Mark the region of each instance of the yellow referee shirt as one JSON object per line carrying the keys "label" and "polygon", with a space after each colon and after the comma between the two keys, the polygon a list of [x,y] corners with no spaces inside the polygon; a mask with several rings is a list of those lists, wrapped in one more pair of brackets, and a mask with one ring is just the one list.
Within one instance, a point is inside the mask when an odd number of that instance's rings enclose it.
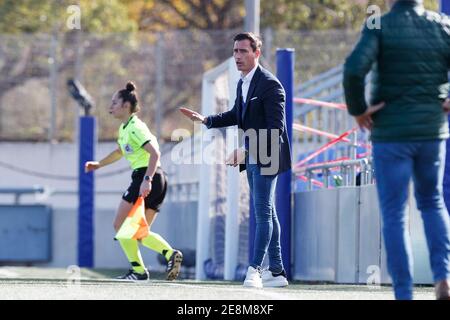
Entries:
{"label": "yellow referee shirt", "polygon": [[[125,158],[129,161],[133,170],[138,168],[147,167],[151,155],[142,147],[147,143],[151,141],[154,146],[159,150],[159,146],[155,136],[150,131],[145,123],[139,119],[136,115],[132,115],[126,123],[121,125],[119,131],[119,136],[117,141]],[[159,160],[157,166],[161,165]]]}

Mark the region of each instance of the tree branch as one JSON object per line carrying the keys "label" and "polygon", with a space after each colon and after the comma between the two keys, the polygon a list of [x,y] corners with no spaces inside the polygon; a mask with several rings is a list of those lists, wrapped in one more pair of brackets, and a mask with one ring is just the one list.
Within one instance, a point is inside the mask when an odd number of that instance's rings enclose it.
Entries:
{"label": "tree branch", "polygon": [[198,28],[204,28],[204,26],[202,26],[194,19],[193,19],[186,14],[181,11],[177,6],[175,6],[173,2],[169,0],[160,0],[162,3],[168,6],[173,10],[174,10],[176,14],[180,16],[183,20],[189,24]]}

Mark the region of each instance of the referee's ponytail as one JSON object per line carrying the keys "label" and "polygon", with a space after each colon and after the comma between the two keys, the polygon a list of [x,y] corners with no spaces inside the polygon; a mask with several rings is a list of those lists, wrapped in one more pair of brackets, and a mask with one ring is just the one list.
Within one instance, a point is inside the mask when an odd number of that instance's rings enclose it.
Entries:
{"label": "referee's ponytail", "polygon": [[140,107],[138,106],[138,102],[136,90],[136,86],[133,82],[129,81],[126,85],[126,88],[121,90],[118,92],[119,96],[122,100],[123,103],[128,102],[130,103],[130,109],[131,113],[135,113],[139,111]]}

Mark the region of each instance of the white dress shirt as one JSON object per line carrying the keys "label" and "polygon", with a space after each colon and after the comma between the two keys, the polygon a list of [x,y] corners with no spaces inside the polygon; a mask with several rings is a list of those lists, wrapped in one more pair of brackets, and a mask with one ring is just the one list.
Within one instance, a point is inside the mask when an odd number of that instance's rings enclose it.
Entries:
{"label": "white dress shirt", "polygon": [[250,84],[255,72],[259,65],[257,63],[254,68],[245,76],[242,76],[242,74],[241,74],[241,78],[243,82],[242,85],[242,96],[244,104],[246,102]]}
{"label": "white dress shirt", "polygon": [[[243,103],[246,103],[247,99],[248,92],[249,90],[250,84],[257,68],[258,68],[259,64],[256,64],[254,68],[245,76],[244,75],[243,77],[241,73],[241,79],[243,81],[242,86],[242,93]],[[249,163],[256,163],[256,162],[253,156],[249,154]],[[241,148],[245,145],[244,136],[242,142],[242,146]]]}

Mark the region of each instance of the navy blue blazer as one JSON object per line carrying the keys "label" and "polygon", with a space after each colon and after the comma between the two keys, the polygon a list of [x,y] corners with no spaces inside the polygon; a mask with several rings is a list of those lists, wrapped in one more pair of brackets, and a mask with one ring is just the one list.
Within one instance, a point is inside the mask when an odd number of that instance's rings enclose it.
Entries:
{"label": "navy blue blazer", "polygon": [[[250,142],[250,147],[248,148],[251,158],[255,159],[258,165],[262,168],[274,168],[273,174],[277,174],[291,169],[291,151],[289,139],[288,140],[285,112],[285,91],[278,79],[268,71],[260,66],[258,66],[251,81],[248,92],[245,107],[241,102],[242,95],[240,86],[238,86],[234,107],[230,110],[216,115],[208,116],[207,123],[208,128],[217,128],[237,125],[248,137],[253,134],[247,134],[251,128],[252,133],[256,133],[256,143]],[[245,164],[240,164],[240,171],[245,170]],[[275,152],[272,156],[272,145]],[[276,129],[274,132],[270,129]]]}

